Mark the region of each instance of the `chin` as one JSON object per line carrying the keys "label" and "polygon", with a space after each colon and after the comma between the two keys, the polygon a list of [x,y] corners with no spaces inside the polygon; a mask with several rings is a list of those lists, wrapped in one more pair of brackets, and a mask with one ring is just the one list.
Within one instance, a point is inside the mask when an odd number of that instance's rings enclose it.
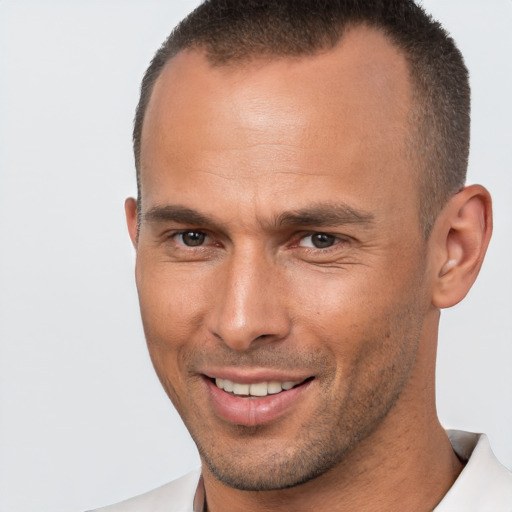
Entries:
{"label": "chin", "polygon": [[[272,491],[286,489],[302,485],[323,475],[340,463],[357,443],[353,436],[344,436],[339,428],[325,432],[320,421],[316,428],[302,429],[302,434],[284,443],[273,445],[271,439],[263,441],[265,434],[260,427],[238,427],[239,433],[243,432],[244,440],[232,440],[231,446],[220,445],[210,436],[197,443],[204,466],[215,479],[232,488],[245,491]],[[355,437],[364,436],[359,431]]]}
{"label": "chin", "polygon": [[216,479],[229,487],[244,491],[273,491],[291,488],[304,484],[324,474],[337,464],[337,460],[329,461],[325,460],[321,461],[303,460],[298,460],[294,458],[287,461],[278,461],[250,467],[241,467],[237,463],[227,467],[212,463],[209,459],[204,459],[205,464]]}

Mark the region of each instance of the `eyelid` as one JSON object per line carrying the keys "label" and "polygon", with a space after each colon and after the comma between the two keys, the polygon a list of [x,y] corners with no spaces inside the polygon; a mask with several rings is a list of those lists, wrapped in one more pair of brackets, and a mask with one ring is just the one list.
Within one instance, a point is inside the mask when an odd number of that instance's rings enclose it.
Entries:
{"label": "eyelid", "polygon": [[[324,231],[311,231],[309,232],[301,233],[298,237],[298,241],[293,245],[309,250],[320,251],[325,252],[338,246],[340,242],[346,242],[348,237],[335,234]],[[305,239],[315,235],[323,235],[334,238],[333,244],[327,247],[323,248],[319,248],[314,246],[313,244],[309,245],[301,245],[301,242]]]}

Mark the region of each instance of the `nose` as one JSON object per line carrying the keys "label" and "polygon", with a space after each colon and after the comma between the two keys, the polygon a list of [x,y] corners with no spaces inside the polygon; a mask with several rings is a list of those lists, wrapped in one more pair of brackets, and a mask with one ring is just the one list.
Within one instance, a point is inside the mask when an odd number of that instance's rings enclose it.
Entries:
{"label": "nose", "polygon": [[213,296],[215,303],[209,315],[209,329],[212,334],[234,350],[248,350],[256,346],[277,341],[286,337],[290,330],[291,325],[285,300],[283,271],[278,268],[277,263],[260,251],[250,249],[235,251],[230,258],[224,262],[216,280],[218,287]]}

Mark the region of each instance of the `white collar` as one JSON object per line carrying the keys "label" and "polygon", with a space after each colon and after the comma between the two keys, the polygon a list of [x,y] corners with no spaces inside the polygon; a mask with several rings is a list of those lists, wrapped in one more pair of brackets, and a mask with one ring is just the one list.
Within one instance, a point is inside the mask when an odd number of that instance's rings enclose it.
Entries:
{"label": "white collar", "polygon": [[512,512],[512,473],[499,463],[492,451],[486,435],[453,430],[447,430],[448,436],[455,452],[461,460],[467,462],[463,470],[451,488],[440,503],[435,509],[435,512]]}

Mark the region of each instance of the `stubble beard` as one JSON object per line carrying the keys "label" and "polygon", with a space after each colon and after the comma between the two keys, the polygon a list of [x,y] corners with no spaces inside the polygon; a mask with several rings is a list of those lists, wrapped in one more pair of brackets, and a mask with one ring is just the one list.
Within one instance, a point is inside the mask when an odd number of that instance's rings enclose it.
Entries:
{"label": "stubble beard", "polygon": [[[269,427],[265,425],[252,427],[234,426],[232,442],[228,447],[217,444],[214,432],[194,427],[198,423],[185,421],[198,448],[202,461],[217,480],[232,488],[247,491],[276,491],[298,486],[323,475],[342,463],[361,442],[376,431],[397,401],[413,368],[416,357],[420,328],[412,339],[403,340],[393,347],[383,346],[380,350],[396,352],[388,360],[389,364],[385,367],[379,366],[364,374],[364,378],[356,369],[349,375],[347,389],[342,398],[331,399],[317,409],[315,417],[298,430],[300,434],[277,449],[258,450],[264,443]],[[397,338],[387,335],[389,345]],[[370,342],[362,345],[368,345],[368,349],[375,344]],[[333,380],[326,377],[327,384]]]}
{"label": "stubble beard", "polygon": [[295,487],[324,475],[347,459],[365,440],[377,431],[396,404],[407,384],[415,366],[427,305],[422,303],[420,296],[421,283],[413,281],[397,303],[390,306],[371,322],[367,323],[364,331],[354,331],[351,336],[360,338],[356,353],[351,356],[351,364],[343,369],[342,384],[336,385],[338,360],[329,347],[335,344],[351,343],[354,339],[332,339],[316,346],[316,353],[285,350],[278,345],[255,349],[246,353],[232,351],[223,345],[208,348],[203,344],[181,355],[181,362],[187,367],[189,375],[206,361],[215,364],[285,368],[310,368],[318,381],[322,403],[304,418],[296,418],[302,424],[293,431],[299,433],[290,438],[279,426],[279,422],[251,427],[225,424],[220,442],[215,428],[206,422],[200,399],[191,407],[192,398],[204,396],[203,384],[182,397],[177,394],[164,367],[153,361],[162,384],[178,411],[196,444],[205,467],[217,480],[230,487],[246,491],[274,491]]}

